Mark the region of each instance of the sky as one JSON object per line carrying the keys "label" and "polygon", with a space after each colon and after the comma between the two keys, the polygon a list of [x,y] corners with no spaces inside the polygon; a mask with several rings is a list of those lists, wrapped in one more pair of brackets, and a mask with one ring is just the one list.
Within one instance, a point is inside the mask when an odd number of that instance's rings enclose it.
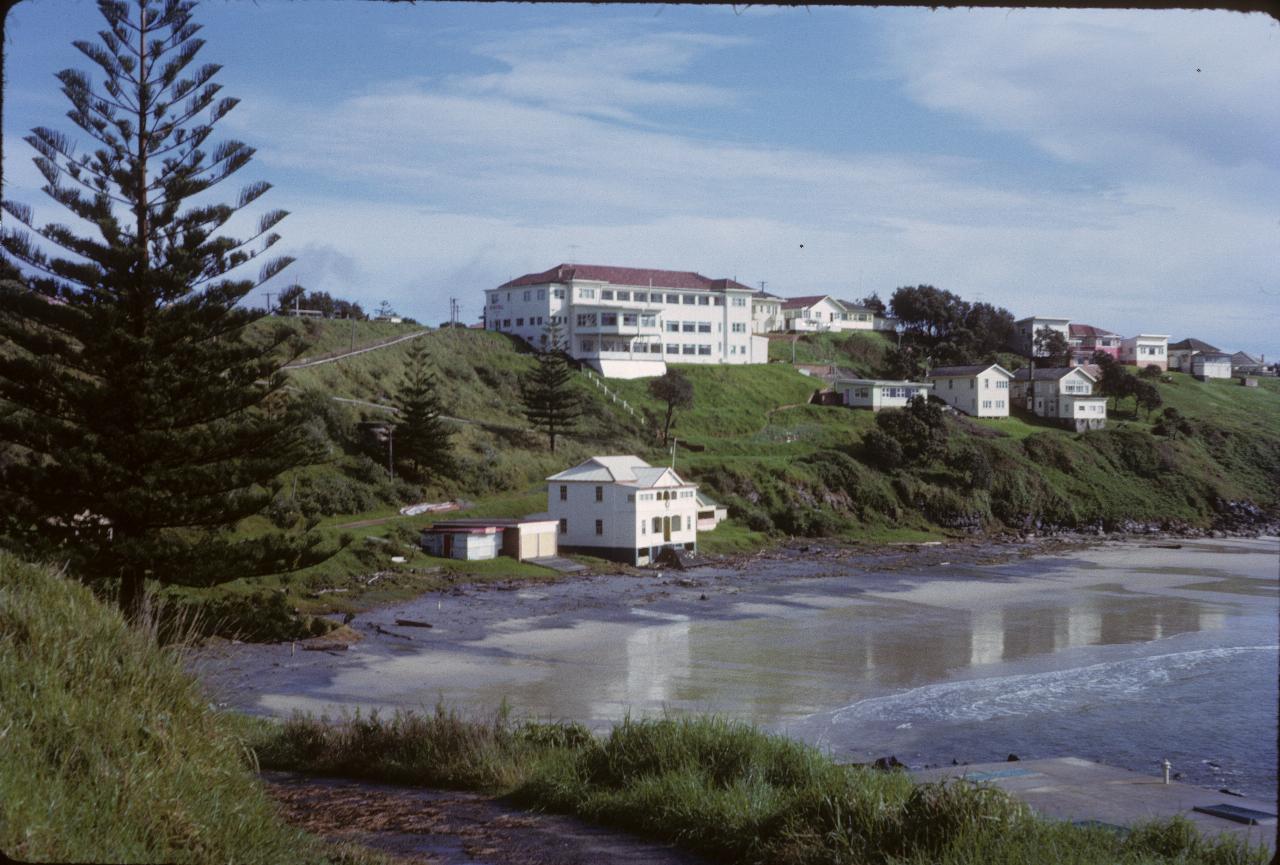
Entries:
{"label": "sky", "polygon": [[[1122,333],[1163,333],[1280,359],[1280,24],[1266,15],[1206,11],[886,9],[823,7],[441,3],[387,4],[332,0],[207,0],[195,13],[207,42],[198,59],[224,65],[216,80],[242,103],[220,123],[214,137],[241,139],[258,150],[252,164],[219,187],[219,200],[232,200],[241,184],[265,178],[275,186],[258,209],[288,209],[278,250],[299,258],[268,289],[293,281],[374,307],[383,301],[426,324],[448,319],[448,298],[458,297],[465,321],[478,320],[485,288],[566,262],[699,271],[789,296],[830,293],[849,300],[923,282],[1026,315],[1062,316]],[[54,73],[63,68],[98,70],[70,44],[102,29],[96,6],[83,0],[22,0],[7,19],[3,154],[7,197],[33,206],[40,221],[70,221],[44,194],[23,134],[43,124],[90,142],[70,121]]]}

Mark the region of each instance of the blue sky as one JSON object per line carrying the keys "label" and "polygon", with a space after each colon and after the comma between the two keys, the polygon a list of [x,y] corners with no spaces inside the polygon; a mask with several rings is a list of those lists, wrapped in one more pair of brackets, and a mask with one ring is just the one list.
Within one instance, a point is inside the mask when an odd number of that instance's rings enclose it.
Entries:
{"label": "blue sky", "polygon": [[[200,6],[204,61],[224,64],[218,80],[243,102],[218,128],[258,149],[257,159],[233,180],[269,179],[276,187],[262,204],[291,210],[281,246],[300,260],[281,276],[374,306],[382,300],[427,323],[447,318],[448,296],[459,297],[468,320],[479,317],[483,289],[563,261],[690,270],[758,285],[780,294],[890,295],[898,285],[929,283],[1024,314],[1063,315],[1124,333],[1155,332],[1280,356],[1280,26],[1270,17],[1225,12],[893,9],[497,4],[215,1]],[[61,68],[95,68],[69,44],[101,29],[96,7],[80,0],[23,0],[9,16],[3,146],[8,196],[35,206],[41,220],[67,219],[43,195],[22,134],[37,124],[74,132],[53,74]]]}

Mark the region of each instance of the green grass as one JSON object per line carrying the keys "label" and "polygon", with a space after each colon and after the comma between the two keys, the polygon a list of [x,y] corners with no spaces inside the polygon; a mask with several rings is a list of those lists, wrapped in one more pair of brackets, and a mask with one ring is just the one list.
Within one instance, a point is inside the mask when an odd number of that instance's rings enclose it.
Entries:
{"label": "green grass", "polygon": [[769,360],[777,362],[792,364],[794,342],[794,362],[800,364],[834,364],[843,368],[850,369],[865,377],[881,377],[884,373],[883,366],[884,354],[893,344],[889,337],[878,331],[850,331],[842,333],[813,333],[771,338],[769,342]]}
{"label": "green grass", "polygon": [[599,739],[578,724],[515,722],[505,713],[474,723],[440,706],[432,713],[398,712],[390,718],[357,715],[334,721],[297,716],[275,727],[260,726],[256,749],[264,766],[402,783],[474,789],[507,796],[526,807],[570,813],[601,824],[668,841],[724,863],[967,863],[1160,863],[1241,865],[1266,861],[1263,849],[1250,849],[1232,837],[1206,841],[1185,819],[1160,821],[1142,826],[1126,836],[1040,819],[1000,790],[963,783],[916,784],[904,773],[838,765],[812,747],[714,716],[623,721]]}
{"label": "green grass", "polygon": [[86,588],[43,567],[26,564],[0,552],[0,733],[4,757],[0,762],[0,850],[19,860],[74,862],[270,863],[352,861],[351,857],[280,823],[252,774],[253,756],[233,723],[210,710],[206,699],[173,650],[160,650],[152,634],[127,627],[118,614],[95,599]]}

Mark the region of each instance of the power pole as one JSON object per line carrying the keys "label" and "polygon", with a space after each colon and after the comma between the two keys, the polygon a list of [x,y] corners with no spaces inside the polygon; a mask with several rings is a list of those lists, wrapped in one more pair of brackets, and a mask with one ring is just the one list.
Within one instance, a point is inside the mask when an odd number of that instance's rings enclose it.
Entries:
{"label": "power pole", "polygon": [[265,292],[266,300],[266,308],[267,314],[271,314],[271,298],[274,292]]}

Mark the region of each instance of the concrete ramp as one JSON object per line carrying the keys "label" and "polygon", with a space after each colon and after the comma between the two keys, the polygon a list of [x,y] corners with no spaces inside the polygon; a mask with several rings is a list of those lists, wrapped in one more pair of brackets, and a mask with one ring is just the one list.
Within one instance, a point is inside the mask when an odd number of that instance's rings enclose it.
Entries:
{"label": "concrete ramp", "polygon": [[917,781],[939,781],[950,777],[995,786],[1022,801],[1043,816],[1088,825],[1106,825],[1115,829],[1158,818],[1185,817],[1211,837],[1226,831],[1274,850],[1276,842],[1276,803],[1240,797],[1177,782],[1164,784],[1156,766],[1149,776],[1075,757],[978,764],[912,771]]}
{"label": "concrete ramp", "polygon": [[525,562],[547,568],[562,573],[575,573],[587,571],[587,567],[566,558],[557,556],[544,556],[524,560]]}

